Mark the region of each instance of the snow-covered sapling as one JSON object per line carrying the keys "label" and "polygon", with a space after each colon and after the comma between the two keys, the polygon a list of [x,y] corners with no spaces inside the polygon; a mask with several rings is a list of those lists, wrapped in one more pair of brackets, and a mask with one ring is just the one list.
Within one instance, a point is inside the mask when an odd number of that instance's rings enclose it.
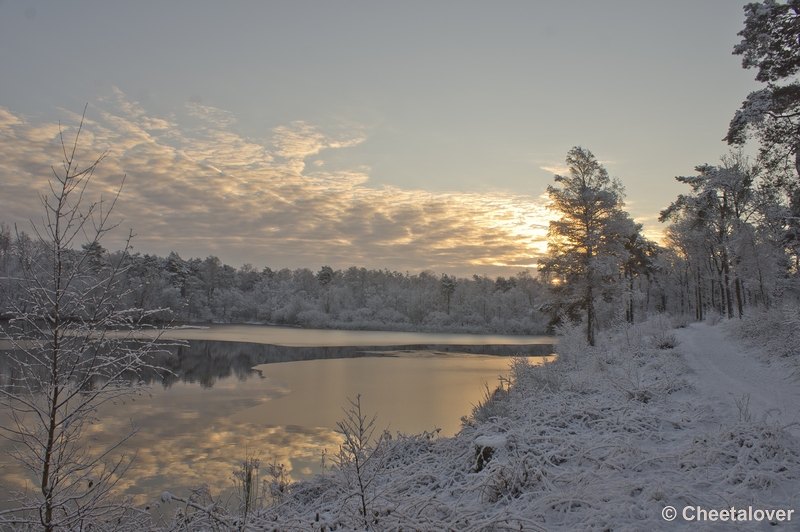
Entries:
{"label": "snow-covered sapling", "polygon": [[343,436],[344,440],[338,453],[334,458],[335,468],[343,474],[351,497],[356,497],[358,501],[358,513],[363,519],[364,526],[369,529],[371,525],[371,507],[375,497],[373,483],[381,471],[383,463],[383,457],[382,448],[388,439],[387,431],[373,441],[373,436],[377,414],[370,419],[362,411],[360,393],[354,401],[348,398],[352,408],[345,411],[345,418],[337,422],[338,432]]}

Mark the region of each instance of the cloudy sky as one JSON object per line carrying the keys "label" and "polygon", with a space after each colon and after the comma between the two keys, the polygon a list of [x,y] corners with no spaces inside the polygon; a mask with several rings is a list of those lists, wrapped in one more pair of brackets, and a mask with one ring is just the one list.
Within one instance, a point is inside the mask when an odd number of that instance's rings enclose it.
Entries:
{"label": "cloudy sky", "polygon": [[507,275],[534,265],[543,250],[549,216],[544,193],[571,146],[588,147],[627,188],[627,209],[651,237],[662,231],[655,217],[683,189],[672,177],[691,174],[696,164],[715,163],[728,149],[721,139],[734,112],[757,84],[731,52],[743,23],[742,4],[728,0],[660,2],[625,1],[519,2],[349,2],[43,2],[0,0],[0,221],[21,226],[42,215],[37,192],[46,192],[51,165],[59,164],[58,124],[70,139],[88,102],[86,122],[78,153],[85,162],[106,150],[91,197],[108,197],[127,175],[116,213],[136,234],[136,251],[165,255],[174,249],[184,258],[217,255],[227,264],[281,267],[359,266],[416,272],[428,268],[440,273]]}

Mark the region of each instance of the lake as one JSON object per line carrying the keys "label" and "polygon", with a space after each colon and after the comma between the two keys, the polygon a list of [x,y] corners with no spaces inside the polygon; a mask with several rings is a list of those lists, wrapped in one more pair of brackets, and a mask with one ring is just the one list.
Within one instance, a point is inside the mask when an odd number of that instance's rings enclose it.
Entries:
{"label": "lake", "polygon": [[[541,336],[485,335],[316,330],[250,325],[212,325],[202,329],[188,328],[171,331],[164,338],[186,340],[188,346],[172,347],[157,359],[158,364],[172,371],[171,375],[147,375],[150,393],[101,410],[99,421],[89,428],[89,445],[98,449],[118,439],[134,426],[140,431],[122,447],[125,452],[137,453],[134,467],[125,474],[119,487],[139,503],[153,502],[164,489],[183,496],[194,485],[208,483],[215,495],[230,490],[232,471],[249,455],[258,455],[262,462],[283,463],[294,481],[320,473],[322,450],[334,455],[341,440],[335,430],[349,401],[360,393],[365,414],[377,414],[376,435],[384,429],[410,434],[439,429],[442,436],[453,436],[461,427],[461,417],[469,414],[489,389],[497,387],[501,375],[507,375],[511,355],[542,356],[550,354],[554,338]],[[6,456],[0,458],[6,487],[26,481],[24,473]]]}

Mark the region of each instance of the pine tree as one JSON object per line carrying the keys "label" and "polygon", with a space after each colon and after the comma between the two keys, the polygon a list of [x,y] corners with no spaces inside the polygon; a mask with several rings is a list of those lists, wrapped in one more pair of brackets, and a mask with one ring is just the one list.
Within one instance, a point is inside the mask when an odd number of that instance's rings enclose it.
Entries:
{"label": "pine tree", "polygon": [[560,219],[550,222],[548,237],[548,257],[539,263],[539,270],[550,286],[554,307],[574,316],[577,309],[584,309],[587,331],[587,343],[594,345],[596,324],[595,298],[606,294],[619,278],[621,266],[629,256],[624,245],[639,228],[622,209],[624,193],[623,187],[618,180],[610,178],[607,172],[590,151],[577,146],[569,151],[566,160],[570,172],[569,176],[554,175],[554,181],[563,187],[548,186],[547,192],[552,202],[551,209],[561,215]]}

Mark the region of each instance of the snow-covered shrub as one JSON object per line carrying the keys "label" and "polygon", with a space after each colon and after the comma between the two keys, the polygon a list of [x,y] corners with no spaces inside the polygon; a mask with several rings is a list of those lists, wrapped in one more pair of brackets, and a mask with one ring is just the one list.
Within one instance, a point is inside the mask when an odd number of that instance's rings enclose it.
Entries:
{"label": "snow-covered shrub", "polygon": [[561,324],[557,327],[555,332],[558,337],[558,342],[554,347],[554,351],[562,362],[574,366],[578,366],[586,353],[589,347],[585,337],[585,324],[573,322],[564,319]]}
{"label": "snow-covered shrub", "polygon": [[760,309],[752,309],[739,320],[728,322],[726,329],[731,335],[750,346],[755,348],[761,358],[770,363],[783,363],[789,366],[789,370],[796,376],[800,375],[800,306],[789,304],[785,304],[782,308]]}
{"label": "snow-covered shrub", "polygon": [[385,324],[398,323],[410,323],[410,319],[407,316],[396,310],[391,308],[380,308],[375,314],[375,319]]}
{"label": "snow-covered shrub", "polygon": [[786,428],[778,424],[771,424],[764,422],[740,422],[731,426],[722,426],[716,431],[695,436],[686,452],[680,456],[678,464],[681,469],[693,471],[699,477],[704,477],[707,482],[728,486],[728,491],[744,495],[750,490],[763,490],[782,483],[788,478],[797,480],[800,476],[800,458],[797,454],[796,441],[791,443],[791,437]]}
{"label": "snow-covered shrub", "polygon": [[475,312],[464,314],[458,317],[458,321],[463,325],[471,327],[481,327],[485,325],[485,319],[479,314]]}
{"label": "snow-covered shrub", "polygon": [[330,322],[330,327],[335,328],[354,330],[371,330],[380,328],[380,322],[377,322],[374,316],[375,313],[373,309],[362,307],[355,309],[348,309],[340,310],[337,319]]}
{"label": "snow-covered shrub", "polygon": [[298,314],[306,310],[310,310],[310,307],[305,300],[304,293],[294,295],[282,306],[272,312],[272,317],[276,323],[285,324],[296,324],[297,320]]}
{"label": "snow-covered shrub", "polygon": [[373,309],[365,307],[362,307],[355,310],[353,314],[353,321],[361,321],[365,322],[373,319],[375,313]]}
{"label": "snow-covered shrub", "polygon": [[650,345],[658,349],[671,349],[678,345],[677,339],[673,331],[675,327],[673,318],[665,313],[659,313],[652,315],[641,327],[650,335]]}
{"label": "snow-covered shrub", "polygon": [[304,327],[313,328],[324,328],[328,326],[332,320],[330,315],[316,309],[312,309],[299,312],[296,317],[296,323]]}
{"label": "snow-covered shrub", "polygon": [[551,359],[545,359],[544,363],[540,365],[533,365],[528,357],[513,357],[511,365],[511,379],[513,383],[513,389],[516,394],[540,393],[557,391],[560,387],[564,378],[564,371],[558,366],[553,364]]}
{"label": "snow-covered shrub", "polygon": [[464,423],[483,423],[495,418],[506,416],[508,413],[508,391],[502,384],[493,390],[489,389],[488,385],[484,383],[485,388],[483,400],[473,407],[471,417],[462,419]]}
{"label": "snow-covered shrub", "polygon": [[673,316],[673,328],[678,329],[686,328],[692,321],[690,317],[685,314],[680,314],[682,315]]}
{"label": "snow-covered shrub", "polygon": [[634,324],[620,323],[611,334],[600,335],[600,348],[597,352],[597,367],[602,373],[604,379],[626,399],[647,403],[656,398],[662,398],[685,386],[677,354],[663,351],[669,349],[679,344],[672,328],[672,318],[664,314],[655,314],[645,322]]}
{"label": "snow-covered shrub", "polygon": [[444,312],[438,311],[428,313],[422,324],[425,331],[436,332],[445,331],[452,325],[453,321],[452,317]]}
{"label": "snow-covered shrub", "polygon": [[653,337],[653,346],[659,349],[671,349],[677,346],[678,342],[677,338],[674,333],[670,332],[665,334]]}
{"label": "snow-covered shrub", "polygon": [[284,497],[288,492],[290,485],[289,477],[286,471],[284,464],[279,464],[275,461],[268,466],[267,471],[270,477],[265,483],[265,488],[269,495],[273,504],[276,504],[282,501]]}
{"label": "snow-covered shrub", "polygon": [[[344,440],[338,453],[333,457],[335,469],[344,481],[344,490],[352,495],[345,503],[353,517],[353,524],[363,525],[367,531],[371,529],[373,524],[377,524],[380,513],[374,506],[381,491],[376,487],[377,476],[382,473],[384,461],[383,443],[391,439],[387,432],[373,440],[376,415],[371,418],[362,412],[361,398],[359,394],[355,401],[350,400],[351,408],[346,412],[343,420],[337,422],[337,430]],[[355,502],[355,509],[351,506]]]}
{"label": "snow-covered shrub", "polygon": [[706,311],[705,323],[712,326],[718,324],[723,318],[721,314],[715,310],[710,309]]}

